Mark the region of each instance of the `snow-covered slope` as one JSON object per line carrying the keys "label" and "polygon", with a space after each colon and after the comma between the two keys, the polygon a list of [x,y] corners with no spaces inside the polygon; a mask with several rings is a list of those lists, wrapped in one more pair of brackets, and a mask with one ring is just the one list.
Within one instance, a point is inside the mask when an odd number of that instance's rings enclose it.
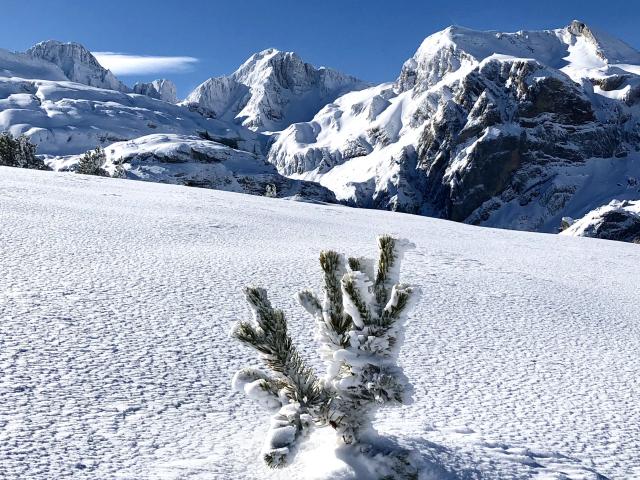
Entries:
{"label": "snow-covered slope", "polygon": [[92,87],[68,81],[36,80],[11,77],[0,77],[0,130],[6,130],[16,135],[25,134],[38,145],[38,153],[56,156],[78,154],[93,148],[154,133],[172,133],[195,135],[199,132],[208,132],[213,136],[234,139],[242,149],[260,152],[261,148],[256,134],[239,126],[205,118],[184,108],[145,96]]}
{"label": "snow-covered slope", "polygon": [[[355,205],[412,212],[483,225],[550,232],[556,230],[563,216],[579,216],[623,193],[637,195],[638,191],[620,193],[620,175],[640,177],[637,152],[640,148],[640,54],[626,44],[575,21],[565,28],[545,31],[508,33],[475,31],[453,26],[428,37],[403,67],[397,81],[344,95],[325,107],[309,122],[294,124],[279,134],[268,155],[283,175],[316,180],[336,192],[338,197]],[[583,190],[594,172],[601,172],[597,201],[583,202],[590,192]]]}
{"label": "snow-covered slope", "polygon": [[58,66],[69,80],[86,85],[101,88],[126,92],[131,90],[121,82],[108,70],[101,66],[94,56],[84,46],[73,42],[65,43],[53,40],[49,40],[35,45],[25,52],[30,57],[47,61]]}
{"label": "snow-covered slope", "polygon": [[[279,174],[274,166],[267,162],[263,156],[240,150],[231,146],[198,137],[172,134],[153,134],[126,141],[113,143],[104,150],[108,162],[103,167],[109,174],[131,179],[200,187],[256,195],[268,195],[280,198],[292,198],[305,201],[336,202],[333,192],[315,183],[290,179]],[[79,161],[79,156],[71,156],[49,163],[59,170],[71,169]],[[117,168],[122,170],[116,174]]]}
{"label": "snow-covered slope", "polygon": [[572,224],[561,233],[565,235],[580,236],[622,241],[640,243],[640,201],[619,201],[615,200],[590,212]]}
{"label": "snow-covered slope", "polygon": [[16,77],[26,79],[61,80],[68,80],[63,71],[56,65],[47,61],[31,57],[24,53],[10,52],[0,48],[0,77]]}
{"label": "snow-covered slope", "polygon": [[230,389],[231,375],[256,357],[228,337],[230,326],[249,315],[240,290],[249,283],[267,287],[274,304],[285,309],[303,356],[316,366],[320,363],[307,315],[292,296],[303,287],[318,287],[321,277],[317,261],[319,249],[332,248],[351,254],[373,256],[375,235],[386,232],[411,239],[417,246],[404,257],[403,280],[421,287],[424,294],[411,316],[400,362],[415,388],[413,405],[381,411],[375,426],[395,443],[413,450],[425,468],[421,479],[640,479],[640,387],[637,376],[640,369],[640,304],[637,300],[640,250],[636,244],[481,228],[429,218],[372,210],[307,204],[201,189],[82,176],[77,174],[0,168],[0,320],[0,471],[3,479],[229,479],[348,479],[350,467],[334,456],[334,434],[328,429],[315,432],[291,469],[267,471],[258,455],[268,425],[263,410]]}
{"label": "snow-covered slope", "polygon": [[358,79],[325,67],[317,68],[305,62],[294,52],[282,52],[275,49],[267,49],[252,56],[232,74],[228,76],[210,78],[190,93],[184,103],[205,115],[241,124],[256,131],[275,131],[280,130],[295,122],[310,120],[316,112],[325,105],[346,92],[363,88],[367,85]]}

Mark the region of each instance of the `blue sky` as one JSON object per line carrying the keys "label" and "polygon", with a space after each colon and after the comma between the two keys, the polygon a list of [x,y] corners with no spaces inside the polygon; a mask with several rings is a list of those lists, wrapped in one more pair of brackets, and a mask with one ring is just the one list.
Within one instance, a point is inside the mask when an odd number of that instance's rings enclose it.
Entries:
{"label": "blue sky", "polygon": [[[412,55],[424,37],[451,24],[473,28],[508,31],[562,27],[577,18],[596,28],[606,31],[640,49],[640,2],[609,0],[605,2],[589,0],[476,1],[365,1],[243,0],[156,0],[152,2],[113,0],[99,2],[90,0],[1,0],[3,27],[0,31],[0,47],[11,50],[24,50],[36,42],[48,39],[80,42],[93,51],[129,54],[134,58],[119,57],[118,65],[126,74],[117,75],[126,83],[163,77],[175,80],[181,97],[208,77],[230,73],[254,52],[271,47],[298,52],[308,63],[333,67],[372,82],[390,81],[396,77],[404,60]],[[174,58],[136,58],[138,56]]]}

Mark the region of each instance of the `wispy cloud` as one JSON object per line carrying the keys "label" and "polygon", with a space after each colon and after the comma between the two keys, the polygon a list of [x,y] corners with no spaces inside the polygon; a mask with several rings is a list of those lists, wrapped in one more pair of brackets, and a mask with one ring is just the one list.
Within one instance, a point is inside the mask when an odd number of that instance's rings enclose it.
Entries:
{"label": "wispy cloud", "polygon": [[149,56],[129,54],[113,52],[92,52],[101,65],[110,70],[117,75],[142,75],[151,74],[184,72],[191,71],[199,60],[197,58],[186,56]]}

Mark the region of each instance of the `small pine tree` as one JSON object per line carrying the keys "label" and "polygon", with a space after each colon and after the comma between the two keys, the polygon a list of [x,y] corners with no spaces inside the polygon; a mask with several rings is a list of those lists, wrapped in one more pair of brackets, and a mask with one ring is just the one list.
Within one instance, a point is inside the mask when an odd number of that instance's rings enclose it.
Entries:
{"label": "small pine tree", "polygon": [[[272,374],[253,368],[244,368],[234,376],[233,387],[274,412],[270,431],[262,452],[263,459],[271,467],[281,467],[289,463],[300,441],[308,435],[313,425],[333,427],[344,443],[363,447],[373,430],[371,422],[376,408],[384,404],[402,404],[408,400],[410,388],[407,380],[396,362],[411,298],[415,290],[405,284],[398,283],[401,258],[406,243],[385,235],[378,238],[379,256],[376,267],[371,259],[345,257],[333,251],[323,251],[320,255],[320,264],[324,274],[324,296],[321,301],[310,289],[299,292],[298,301],[315,319],[321,353],[328,370],[322,379],[304,362],[289,335],[284,313],[272,307],[263,288],[251,287],[245,289],[246,299],[253,313],[254,322],[239,322],[232,332],[235,337],[258,352]],[[371,452],[371,448],[361,448],[362,452]]]}
{"label": "small pine tree", "polygon": [[125,163],[123,158],[119,158],[119,159],[114,161],[114,171],[112,175],[110,175],[114,178],[126,178],[126,170],[124,166],[124,162]]}
{"label": "small pine tree", "polygon": [[106,156],[103,149],[98,146],[95,150],[89,151],[84,154],[79,161],[76,167],[75,172],[80,174],[102,176],[109,176],[108,172],[103,167],[106,162]]}
{"label": "small pine tree", "polygon": [[8,166],[22,168],[26,168],[42,170],[49,170],[44,161],[36,156],[36,145],[32,143],[24,134],[16,138],[10,132],[2,132],[0,135],[0,166]]}
{"label": "small pine tree", "polygon": [[277,197],[277,189],[275,184],[271,183],[270,183],[266,185],[265,190],[265,194],[264,194],[266,197],[275,198]]}

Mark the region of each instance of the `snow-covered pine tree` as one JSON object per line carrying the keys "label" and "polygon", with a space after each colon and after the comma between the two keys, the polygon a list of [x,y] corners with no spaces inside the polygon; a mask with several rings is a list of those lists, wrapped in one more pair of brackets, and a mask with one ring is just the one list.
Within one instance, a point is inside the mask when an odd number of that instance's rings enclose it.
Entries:
{"label": "snow-covered pine tree", "polygon": [[410,243],[385,235],[378,238],[379,255],[376,265],[372,260],[352,257],[348,259],[334,251],[321,251],[320,263],[324,276],[324,294],[321,301],[310,289],[298,293],[298,300],[315,319],[321,354],[327,368],[325,376],[321,379],[304,362],[288,334],[284,313],[271,306],[264,289],[253,287],[245,288],[245,295],[253,314],[253,322],[239,322],[232,331],[235,337],[258,351],[272,374],[253,368],[242,369],[234,376],[233,386],[275,413],[271,421],[271,429],[261,454],[270,467],[283,467],[290,461],[300,441],[307,436],[313,425],[334,427],[345,444],[366,445],[368,435],[373,432],[371,422],[376,408],[387,403],[403,404],[409,400],[409,383],[397,363],[397,355],[402,342],[404,325],[415,289],[398,281],[403,252]]}

